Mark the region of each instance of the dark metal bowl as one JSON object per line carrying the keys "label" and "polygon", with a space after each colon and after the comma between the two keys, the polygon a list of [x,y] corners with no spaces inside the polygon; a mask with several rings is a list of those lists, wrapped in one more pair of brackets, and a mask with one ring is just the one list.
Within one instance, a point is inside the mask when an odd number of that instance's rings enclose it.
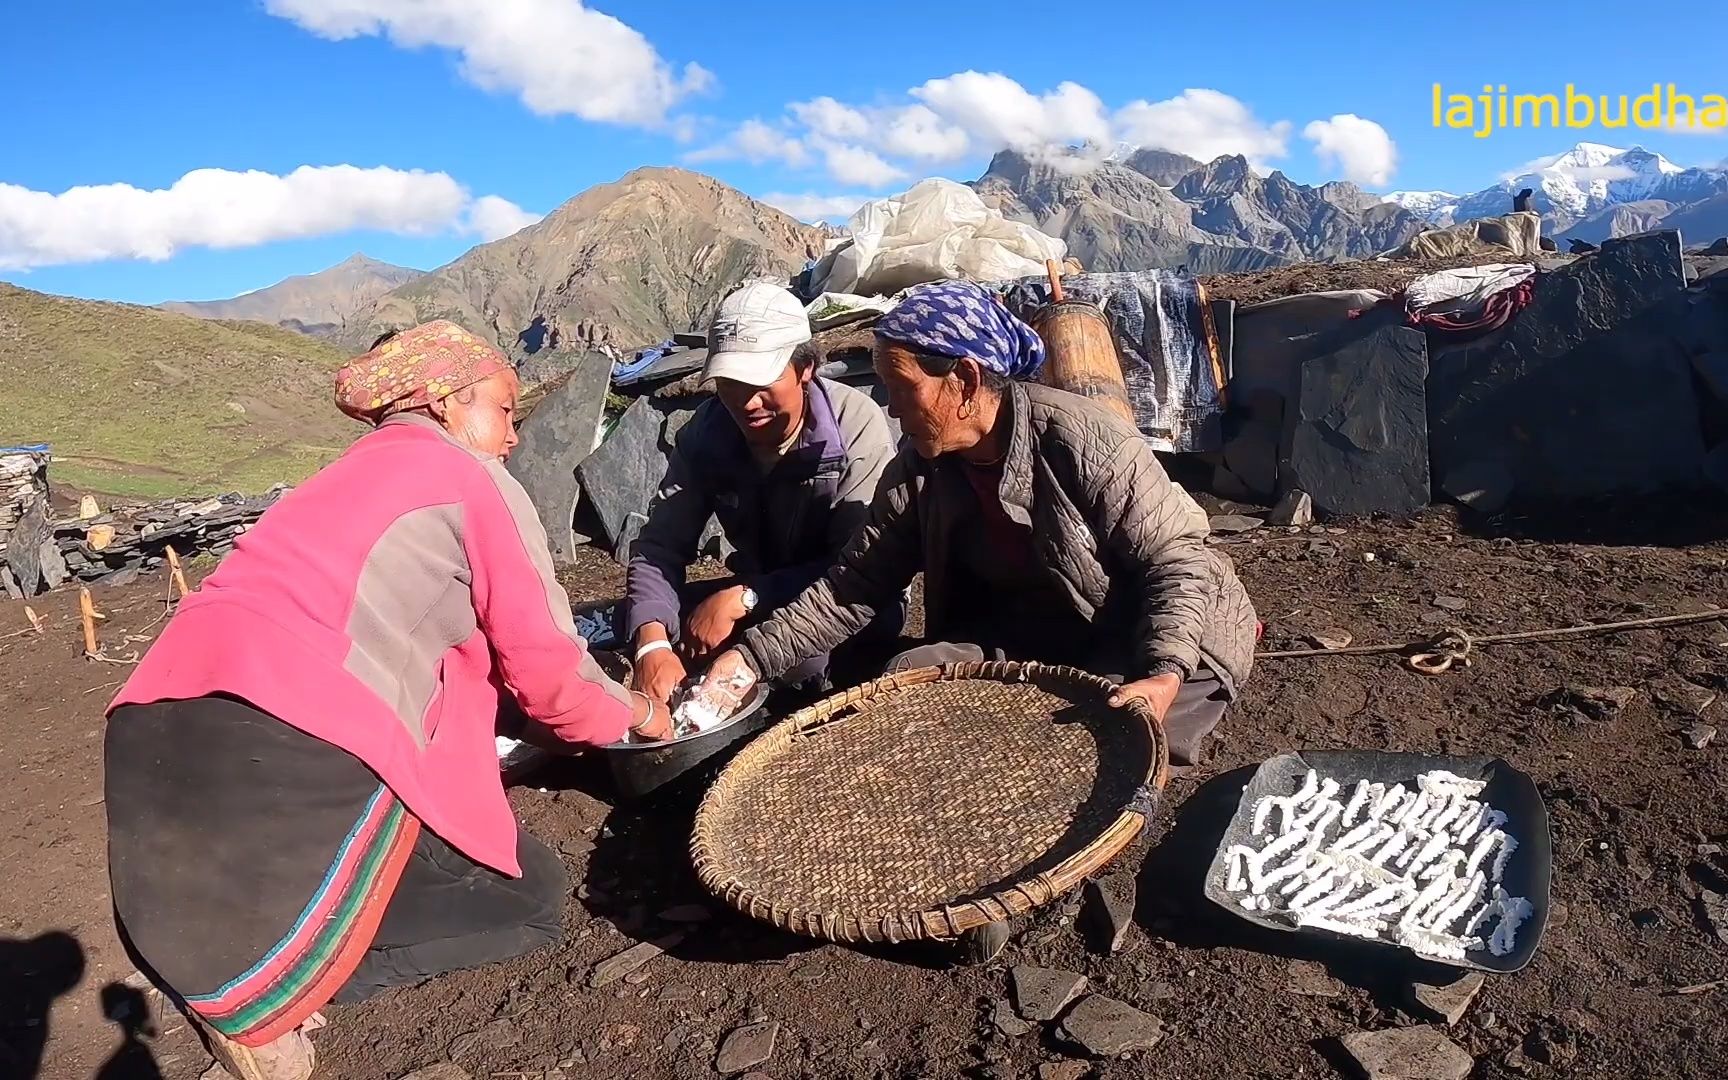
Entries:
{"label": "dark metal bowl", "polygon": [[703,765],[716,762],[717,755],[736,748],[768,726],[772,719],[765,707],[769,693],[766,684],[758,683],[750,692],[738,712],[724,723],[707,731],[659,742],[618,742],[602,748],[619,793],[630,799],[644,798]]}

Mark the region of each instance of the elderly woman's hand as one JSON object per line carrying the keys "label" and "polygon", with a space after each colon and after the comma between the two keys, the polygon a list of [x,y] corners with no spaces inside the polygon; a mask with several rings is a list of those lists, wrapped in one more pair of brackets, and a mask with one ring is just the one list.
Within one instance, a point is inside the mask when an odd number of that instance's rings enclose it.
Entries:
{"label": "elderly woman's hand", "polygon": [[1117,688],[1107,701],[1110,706],[1119,708],[1126,707],[1131,700],[1137,698],[1144,700],[1149,705],[1156,721],[1162,724],[1182,685],[1182,677],[1175,673],[1166,673],[1124,684]]}
{"label": "elderly woman's hand", "polygon": [[711,711],[717,722],[729,719],[748,696],[758,677],[739,650],[729,649],[719,655],[686,699],[693,707]]}
{"label": "elderly woman's hand", "polygon": [[664,741],[673,737],[674,729],[671,712],[663,703],[658,704],[644,692],[632,690],[633,713],[630,735],[635,739],[651,742]]}

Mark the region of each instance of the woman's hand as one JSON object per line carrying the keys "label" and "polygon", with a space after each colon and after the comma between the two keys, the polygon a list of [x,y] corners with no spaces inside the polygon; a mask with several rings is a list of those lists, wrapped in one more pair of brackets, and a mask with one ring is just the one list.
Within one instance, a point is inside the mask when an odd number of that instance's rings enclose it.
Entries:
{"label": "woman's hand", "polygon": [[664,704],[658,704],[646,694],[640,691],[632,691],[633,716],[630,733],[640,740],[653,742],[664,741],[672,737],[673,731],[671,712]]}
{"label": "woman's hand", "polygon": [[701,659],[720,647],[732,634],[737,623],[747,613],[743,603],[744,586],[740,585],[718,591],[697,605],[686,621],[680,644],[689,659]]}
{"label": "woman's hand", "polygon": [[671,697],[678,687],[687,678],[687,669],[672,648],[657,648],[646,653],[635,663],[631,681],[633,689],[643,692],[664,710],[668,708]]}
{"label": "woman's hand", "polygon": [[1109,706],[1119,708],[1126,707],[1131,700],[1138,698],[1145,701],[1150,707],[1156,722],[1162,724],[1182,685],[1182,677],[1175,673],[1166,673],[1124,684],[1117,688],[1108,699]]}

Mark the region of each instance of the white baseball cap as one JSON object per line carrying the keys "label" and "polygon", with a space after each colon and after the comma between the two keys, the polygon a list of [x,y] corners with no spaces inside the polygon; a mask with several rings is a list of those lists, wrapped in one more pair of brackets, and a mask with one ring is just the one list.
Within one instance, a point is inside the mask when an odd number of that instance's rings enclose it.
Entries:
{"label": "white baseball cap", "polygon": [[775,382],[785,370],[798,346],[812,339],[809,321],[802,304],[788,288],[771,282],[757,281],[740,286],[722,301],[708,334],[709,356],[703,369],[703,379],[722,378],[762,388]]}

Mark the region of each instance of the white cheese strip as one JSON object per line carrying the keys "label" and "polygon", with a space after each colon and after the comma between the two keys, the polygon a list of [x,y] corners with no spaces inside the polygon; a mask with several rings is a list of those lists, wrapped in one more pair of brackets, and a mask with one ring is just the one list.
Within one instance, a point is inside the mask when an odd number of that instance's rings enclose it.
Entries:
{"label": "white cheese strip", "polygon": [[1340,828],[1349,828],[1367,805],[1370,786],[1366,779],[1358,781],[1351,799],[1344,809],[1340,824]]}
{"label": "white cheese strip", "polygon": [[1492,867],[1491,877],[1494,882],[1498,883],[1503,879],[1506,867],[1510,857],[1516,850],[1519,845],[1517,840],[1509,834],[1502,833],[1498,852]]}

